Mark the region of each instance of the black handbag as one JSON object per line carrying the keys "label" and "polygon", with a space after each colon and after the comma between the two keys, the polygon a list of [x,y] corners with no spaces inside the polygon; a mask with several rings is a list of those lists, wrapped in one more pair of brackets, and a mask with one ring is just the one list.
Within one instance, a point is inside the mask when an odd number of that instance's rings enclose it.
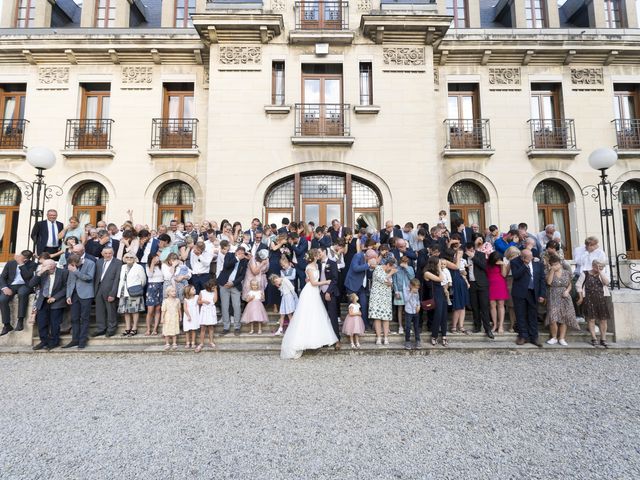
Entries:
{"label": "black handbag", "polygon": [[144,295],[144,287],[141,285],[128,286],[127,281],[128,271],[126,271],[125,274],[124,282],[127,289],[127,291],[130,297],[139,297]]}

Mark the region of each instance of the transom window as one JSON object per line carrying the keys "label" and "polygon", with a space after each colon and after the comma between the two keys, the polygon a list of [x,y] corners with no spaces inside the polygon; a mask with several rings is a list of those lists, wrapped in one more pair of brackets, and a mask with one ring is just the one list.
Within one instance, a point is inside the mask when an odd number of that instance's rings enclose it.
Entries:
{"label": "transom window", "polygon": [[158,224],[163,224],[167,225],[170,221],[175,219],[183,223],[192,220],[193,209],[195,201],[195,196],[192,188],[187,184],[180,181],[166,183],[159,192],[157,197],[158,213]]}
{"label": "transom window", "polygon": [[108,201],[108,194],[104,186],[97,182],[89,182],[80,186],[75,193],[73,197],[73,215],[77,217],[81,226],[89,223],[95,226],[98,221],[105,219],[106,206]]}

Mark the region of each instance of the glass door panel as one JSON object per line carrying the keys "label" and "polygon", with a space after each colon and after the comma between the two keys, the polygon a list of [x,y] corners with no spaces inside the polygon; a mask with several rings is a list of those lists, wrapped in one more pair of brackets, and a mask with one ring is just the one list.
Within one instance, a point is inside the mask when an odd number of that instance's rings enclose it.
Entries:
{"label": "glass door panel", "polygon": [[320,204],[304,203],[304,220],[306,223],[313,222],[317,226],[321,225],[320,220]]}
{"label": "glass door panel", "polygon": [[325,224],[329,224],[333,219],[339,220],[341,224],[343,223],[342,214],[342,204],[326,204]]}

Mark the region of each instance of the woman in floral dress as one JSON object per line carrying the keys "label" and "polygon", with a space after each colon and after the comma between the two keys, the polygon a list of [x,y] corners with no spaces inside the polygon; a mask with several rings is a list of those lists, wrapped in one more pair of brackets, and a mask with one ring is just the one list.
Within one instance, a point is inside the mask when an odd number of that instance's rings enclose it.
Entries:
{"label": "woman in floral dress", "polygon": [[376,345],[388,345],[389,323],[392,319],[393,314],[392,309],[392,277],[397,271],[395,257],[390,257],[384,265],[377,265],[373,272],[371,289],[369,303],[369,318],[373,319],[376,336]]}
{"label": "woman in floral dress", "polygon": [[567,346],[566,337],[567,327],[579,329],[575,311],[570,293],[572,288],[571,277],[571,273],[567,270],[563,268],[560,257],[554,255],[549,257],[549,271],[546,279],[548,287],[547,308],[547,312],[545,324],[549,326],[550,332],[550,337],[546,343],[552,345],[559,344],[563,346]]}

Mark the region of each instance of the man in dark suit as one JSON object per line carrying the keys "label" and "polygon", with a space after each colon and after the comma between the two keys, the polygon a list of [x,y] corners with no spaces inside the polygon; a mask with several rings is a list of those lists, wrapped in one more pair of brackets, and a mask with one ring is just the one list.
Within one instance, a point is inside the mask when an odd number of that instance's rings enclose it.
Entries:
{"label": "man in dark suit", "polygon": [[412,268],[415,267],[415,262],[417,259],[417,255],[414,251],[409,245],[407,241],[401,238],[396,240],[396,247],[390,250],[395,259],[399,263],[401,257],[406,256],[410,259],[410,265]]}
{"label": "man in dark suit", "polygon": [[354,293],[358,296],[358,300],[361,307],[361,312],[364,323],[367,329],[371,328],[368,318],[368,300],[369,284],[367,274],[371,267],[369,262],[366,257],[364,252],[355,253],[346,276],[344,284],[348,294]]}
{"label": "man in dark suit", "polygon": [[473,241],[473,231],[470,227],[466,227],[463,220],[461,218],[457,218],[452,221],[452,225],[451,234],[457,233],[460,235],[461,243],[464,245],[468,243]]}
{"label": "man in dark suit", "polygon": [[89,324],[91,307],[94,296],[95,258],[89,258],[89,256],[84,254],[84,249],[83,245],[77,245],[73,247],[73,254],[69,256],[67,268],[69,272],[67,284],[67,304],[71,306],[72,340],[62,348],[70,348],[76,346],[80,349],[84,349],[87,343],[89,334]]}
{"label": "man in dark suit", "polygon": [[102,258],[98,259],[96,266],[96,270],[94,280],[94,287],[96,322],[96,332],[92,334],[92,338],[102,335],[109,337],[114,336],[117,329],[118,320],[117,313],[117,291],[119,283],[122,261],[114,257],[114,250],[110,247],[106,247],[102,249]]}
{"label": "man in dark suit", "polygon": [[518,325],[518,334],[517,345],[522,345],[528,342],[542,348],[538,335],[537,303],[543,303],[546,295],[546,287],[543,263],[534,260],[532,252],[526,249],[521,252],[521,257],[517,257],[510,262],[513,283],[511,292]]}
{"label": "man in dark suit", "polygon": [[31,232],[31,238],[34,242],[36,246],[36,252],[39,255],[45,252],[52,254],[60,251],[62,241],[57,236],[63,231],[64,226],[61,222],[57,221],[57,211],[52,209],[47,211],[47,219],[37,222],[34,226]]}
{"label": "man in dark suit", "polygon": [[223,268],[217,279],[219,289],[223,323],[223,330],[222,335],[228,334],[230,330],[230,322],[229,307],[231,302],[233,309],[233,314],[235,327],[234,331],[234,335],[239,336],[241,326],[240,322],[241,318],[241,297],[242,285],[246,272],[248,260],[245,257],[245,251],[244,247],[238,247],[234,253],[229,252],[224,256]]}
{"label": "man in dark suit", "polygon": [[321,252],[320,260],[317,262],[320,275],[319,281],[330,281],[330,285],[321,285],[320,290],[324,304],[331,321],[334,331],[338,340],[334,346],[335,350],[340,350],[341,346],[340,339],[340,332],[338,320],[339,313],[338,312],[340,293],[338,283],[339,277],[339,273],[336,261],[328,259],[327,252],[323,249]]}
{"label": "man in dark suit", "polygon": [[37,312],[36,317],[40,341],[32,350],[38,350],[45,349],[50,350],[57,347],[60,342],[60,326],[63,314],[66,307],[66,292],[68,271],[63,269],[57,269],[55,260],[48,259],[43,262],[38,273],[34,275],[29,283],[30,288],[39,287],[39,292],[35,304]]}
{"label": "man in dark suit", "polygon": [[321,249],[325,249],[331,247],[332,243],[331,236],[325,234],[324,227],[318,226],[320,227],[316,227],[313,238],[311,241],[311,248]]}
{"label": "man in dark suit", "polygon": [[36,270],[37,264],[32,260],[33,254],[29,249],[16,254],[13,260],[6,263],[0,275],[0,310],[3,326],[0,336],[5,335],[13,330],[10,320],[10,308],[9,304],[17,294],[18,298],[18,308],[17,323],[15,329],[17,332],[23,330],[24,320],[26,316],[27,312],[29,297],[33,290],[28,285]]}
{"label": "man in dark suit", "polygon": [[[138,232],[139,242],[139,247],[136,255],[139,263],[147,263],[149,257],[153,255],[158,252],[159,248],[159,240],[156,238],[152,238],[150,233],[147,229],[143,229]],[[114,252],[118,252],[117,248],[114,248]]]}
{"label": "man in dark suit", "polygon": [[305,270],[307,266],[306,254],[307,254],[309,248],[308,243],[305,237],[301,237],[298,233],[291,233],[289,239],[290,246],[295,254],[296,264],[296,269],[297,291],[300,292],[305,285],[306,279],[306,275]]}
{"label": "man in dark suit", "polygon": [[473,242],[467,242],[465,245],[465,257],[469,266],[468,276],[470,287],[469,291],[471,307],[473,313],[474,333],[480,332],[482,327],[489,338],[493,339],[494,337],[490,323],[489,314],[489,284],[487,274],[487,263],[485,254],[481,252],[476,251]]}
{"label": "man in dark suit", "polygon": [[259,228],[261,229],[261,223],[259,219],[257,218],[253,218],[251,222],[251,228],[243,233],[250,234],[250,241],[253,245],[256,239],[256,233]]}
{"label": "man in dark suit", "polygon": [[399,238],[403,238],[402,231],[401,229],[395,227],[391,220],[387,220],[385,224],[385,229],[380,231],[380,239],[379,243],[382,244],[389,243],[389,239],[392,237]]}
{"label": "man in dark suit", "polygon": [[[95,240],[90,240],[86,242],[85,250],[87,254],[91,255],[97,259],[102,257],[102,250],[105,248],[112,248],[114,252],[117,252],[119,247],[119,241],[115,239],[112,239],[108,231],[103,229],[97,232],[98,238]],[[143,250],[139,247],[139,251]]]}
{"label": "man in dark suit", "polygon": [[329,232],[332,244],[336,242],[339,238],[343,238],[343,229],[341,224],[339,220],[335,219],[331,221],[331,228]]}

